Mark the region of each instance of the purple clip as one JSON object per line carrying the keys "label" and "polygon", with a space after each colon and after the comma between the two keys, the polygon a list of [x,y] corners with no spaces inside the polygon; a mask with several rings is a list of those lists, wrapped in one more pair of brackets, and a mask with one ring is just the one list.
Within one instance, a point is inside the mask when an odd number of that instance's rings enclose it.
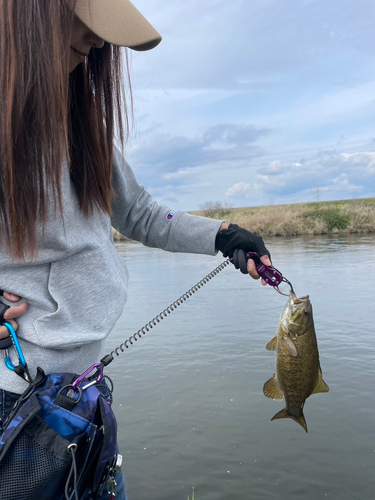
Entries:
{"label": "purple clip", "polygon": [[258,254],[254,252],[248,252],[246,257],[253,259],[255,263],[258,274],[265,280],[267,284],[271,286],[276,287],[283,281],[283,277],[281,273],[272,266],[266,266],[262,263]]}
{"label": "purple clip", "polygon": [[77,388],[78,386],[87,376],[89,374],[96,369],[97,370],[99,371],[99,374],[97,378],[92,384],[100,382],[103,376],[103,372],[102,365],[99,363],[93,365],[82,374],[73,382],[72,387],[75,391],[79,390]]}

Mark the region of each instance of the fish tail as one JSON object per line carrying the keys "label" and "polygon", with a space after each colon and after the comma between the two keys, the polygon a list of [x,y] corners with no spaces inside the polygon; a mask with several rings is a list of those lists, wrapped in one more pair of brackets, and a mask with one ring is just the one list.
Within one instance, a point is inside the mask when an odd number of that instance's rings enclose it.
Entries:
{"label": "fish tail", "polygon": [[280,411],[274,415],[271,421],[278,419],[291,418],[304,428],[304,429],[308,433],[307,426],[303,412],[302,410],[300,416],[296,416],[288,412],[286,408],[285,408]]}

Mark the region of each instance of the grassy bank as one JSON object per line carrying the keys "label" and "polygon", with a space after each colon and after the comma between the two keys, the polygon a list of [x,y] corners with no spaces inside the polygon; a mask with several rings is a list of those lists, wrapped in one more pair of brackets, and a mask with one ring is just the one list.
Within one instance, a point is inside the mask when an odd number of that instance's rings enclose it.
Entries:
{"label": "grassy bank", "polygon": [[[241,208],[228,208],[218,203],[211,203],[212,209],[193,212],[191,214],[217,219],[223,219],[229,222],[235,223],[251,231],[264,237],[273,236],[281,236],[316,235],[334,233],[366,233],[375,232],[375,198],[348,200],[329,202],[324,202]],[[113,230],[115,241],[126,240],[117,231]]]}
{"label": "grassy bank", "polygon": [[219,219],[224,219],[229,222],[235,223],[255,233],[264,236],[294,236],[310,234],[315,235],[334,233],[364,233],[375,232],[375,198],[361,199],[328,202],[322,202],[259,207],[237,208],[227,208],[217,203],[213,204],[213,209],[190,213],[197,215]]}

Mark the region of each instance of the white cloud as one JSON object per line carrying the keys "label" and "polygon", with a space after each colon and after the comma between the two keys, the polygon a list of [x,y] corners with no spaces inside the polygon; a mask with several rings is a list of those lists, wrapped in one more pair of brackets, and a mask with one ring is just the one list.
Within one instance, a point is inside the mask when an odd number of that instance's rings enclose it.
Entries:
{"label": "white cloud", "polygon": [[226,196],[231,197],[239,197],[244,195],[248,192],[250,188],[250,184],[248,183],[241,182],[236,184],[235,184],[230,188],[228,190],[225,194]]}
{"label": "white cloud", "polygon": [[282,166],[280,161],[272,161],[268,166],[263,169],[262,170],[262,175],[266,177],[268,175],[275,175],[279,174],[282,170]]}
{"label": "white cloud", "polygon": [[279,164],[277,173],[271,176],[263,174],[263,170],[259,170],[254,186],[259,191],[266,195],[278,196],[280,201],[283,197],[291,200],[296,199],[303,193],[310,197],[310,201],[314,201],[312,197],[317,191],[325,192],[326,200],[331,197],[335,199],[359,196],[368,197],[374,195],[375,181],[375,152],[328,155],[306,161],[297,168],[293,168],[293,164],[287,162]]}
{"label": "white cloud", "polygon": [[146,141],[136,141],[129,150],[129,159],[141,182],[146,184],[146,179],[150,179],[150,176],[158,177],[162,176],[165,180],[176,180],[191,176],[204,166],[210,165],[210,169],[227,168],[241,162],[249,163],[253,159],[262,155],[264,151],[255,143],[270,132],[265,128],[259,129],[251,125],[220,123],[214,126],[209,127],[200,134],[193,137],[180,136],[158,132],[155,132],[153,136],[148,136]]}
{"label": "white cloud", "polygon": [[176,172],[170,172],[163,175],[163,178],[166,180],[180,179],[186,177],[190,174],[192,173],[192,169],[187,168],[185,169],[180,169]]}

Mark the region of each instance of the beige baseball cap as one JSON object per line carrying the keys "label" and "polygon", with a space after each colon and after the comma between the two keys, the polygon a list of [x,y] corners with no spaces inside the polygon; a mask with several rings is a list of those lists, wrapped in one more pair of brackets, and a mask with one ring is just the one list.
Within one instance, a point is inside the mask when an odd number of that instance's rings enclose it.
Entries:
{"label": "beige baseball cap", "polygon": [[97,35],[104,40],[115,45],[127,47],[135,50],[142,51],[148,50],[153,48],[160,43],[162,37],[145,18],[134,6],[129,0],[77,0],[74,11],[78,18],[84,23]]}

